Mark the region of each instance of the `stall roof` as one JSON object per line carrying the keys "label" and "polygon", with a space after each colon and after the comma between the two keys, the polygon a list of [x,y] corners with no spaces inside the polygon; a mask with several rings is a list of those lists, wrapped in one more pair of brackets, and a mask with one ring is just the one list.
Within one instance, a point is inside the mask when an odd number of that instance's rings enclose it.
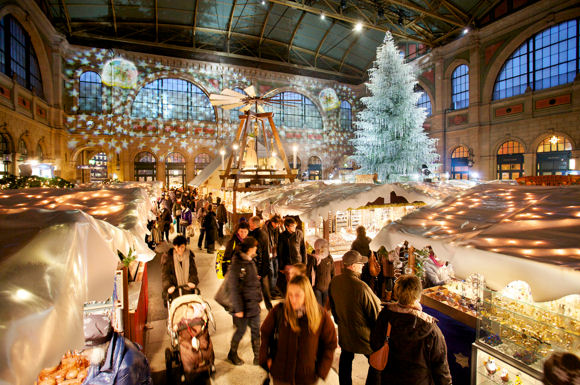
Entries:
{"label": "stall roof", "polygon": [[451,184],[447,183],[437,184],[422,183],[416,182],[401,184],[332,183],[327,182],[318,181],[314,182],[303,182],[286,185],[258,192],[245,196],[241,201],[242,205],[253,206],[267,214],[276,213],[283,215],[300,215],[303,220],[316,220],[320,217],[326,217],[330,211],[345,210],[352,208],[358,208],[383,196],[388,203],[392,190],[399,196],[405,197],[409,202],[420,201],[429,204],[435,203],[450,195],[456,195],[462,193],[472,185],[466,184]]}
{"label": "stall roof", "polygon": [[523,280],[529,283],[537,300],[555,299],[567,294],[580,293],[580,186],[551,187],[529,186],[512,186],[501,184],[486,184],[475,187],[460,197],[450,198],[439,204],[422,208],[383,228],[371,243],[373,250],[383,245],[390,249],[406,239],[417,248],[431,244],[438,255],[453,262],[457,274],[461,277],[477,272],[483,274],[491,288],[499,290],[512,280]]}

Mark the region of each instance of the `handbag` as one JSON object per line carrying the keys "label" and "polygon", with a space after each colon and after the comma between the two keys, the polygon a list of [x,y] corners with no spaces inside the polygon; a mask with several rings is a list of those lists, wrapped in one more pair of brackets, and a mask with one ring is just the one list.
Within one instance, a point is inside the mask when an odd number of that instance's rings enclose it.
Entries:
{"label": "handbag", "polygon": [[232,302],[228,287],[228,274],[226,274],[223,281],[215,295],[214,299],[215,299],[217,303],[221,305],[227,312],[231,313],[233,310],[233,302]]}
{"label": "handbag", "polygon": [[379,371],[384,370],[388,361],[389,349],[389,341],[391,329],[391,325],[389,321],[387,329],[387,332],[384,344],[380,349],[370,355],[369,360],[369,364],[375,369]]}
{"label": "handbag", "polygon": [[181,219],[180,218],[180,223],[179,221],[180,226],[186,227],[189,226],[189,222],[187,220]]}

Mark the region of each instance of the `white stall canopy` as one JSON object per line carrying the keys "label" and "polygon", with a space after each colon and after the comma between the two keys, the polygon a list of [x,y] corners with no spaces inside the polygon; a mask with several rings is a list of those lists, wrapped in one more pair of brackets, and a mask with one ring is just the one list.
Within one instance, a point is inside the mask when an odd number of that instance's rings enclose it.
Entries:
{"label": "white stall canopy", "polygon": [[485,275],[487,285],[498,291],[514,280],[522,280],[530,284],[535,301],[546,301],[560,298],[567,294],[580,294],[580,186],[549,187],[531,186],[513,186],[502,184],[486,184],[477,186],[458,198],[450,198],[439,204],[422,208],[383,228],[371,243],[371,248],[376,250],[383,245],[389,249],[406,240],[418,249],[430,244],[438,256],[453,263],[457,275],[464,278],[475,272]]}

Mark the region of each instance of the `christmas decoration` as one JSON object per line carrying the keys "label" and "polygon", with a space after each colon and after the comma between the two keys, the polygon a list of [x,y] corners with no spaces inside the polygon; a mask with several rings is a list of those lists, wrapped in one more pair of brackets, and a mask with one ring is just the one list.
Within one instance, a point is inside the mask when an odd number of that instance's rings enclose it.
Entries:
{"label": "christmas decoration", "polygon": [[10,175],[0,180],[0,189],[13,189],[32,188],[36,187],[65,188],[73,188],[74,184],[63,179],[59,177],[49,178],[34,176],[17,177],[12,175]]}
{"label": "christmas decoration", "polygon": [[377,50],[377,58],[369,75],[370,80],[366,85],[372,96],[361,98],[365,108],[357,114],[356,135],[352,142],[355,148],[354,160],[361,166],[359,173],[366,174],[377,173],[379,181],[388,182],[396,182],[421,172],[422,165],[433,165],[437,158],[435,150],[435,140],[428,137],[422,126],[426,116],[425,110],[416,106],[420,94],[413,91],[416,82],[416,71],[413,65],[405,62],[399,53],[391,35],[387,32],[383,44]]}

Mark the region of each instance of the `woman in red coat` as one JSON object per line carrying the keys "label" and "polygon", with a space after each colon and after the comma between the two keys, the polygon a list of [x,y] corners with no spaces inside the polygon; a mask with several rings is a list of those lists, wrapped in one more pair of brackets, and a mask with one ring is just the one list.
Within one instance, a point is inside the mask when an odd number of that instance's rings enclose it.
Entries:
{"label": "woman in red coat", "polygon": [[316,383],[319,378],[325,379],[331,367],[335,350],[337,346],[337,338],[335,328],[328,312],[318,304],[309,280],[303,276],[297,276],[292,278],[288,285],[285,302],[277,305],[271,310],[261,326],[261,342],[259,360],[261,366],[270,372],[275,384],[283,384],[310,385]]}

